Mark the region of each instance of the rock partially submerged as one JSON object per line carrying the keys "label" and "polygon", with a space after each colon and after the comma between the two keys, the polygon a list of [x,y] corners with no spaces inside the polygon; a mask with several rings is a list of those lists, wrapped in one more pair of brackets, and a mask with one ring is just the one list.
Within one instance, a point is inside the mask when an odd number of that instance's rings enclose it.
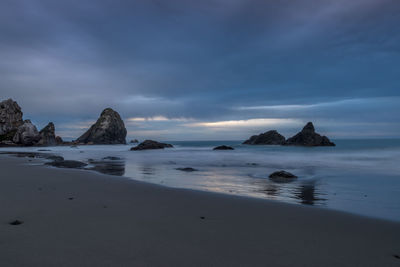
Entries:
{"label": "rock partially submerged", "polygon": [[176,170],[184,171],[185,172],[190,172],[197,171],[199,170],[190,167],[186,167],[184,168],[176,168]]}
{"label": "rock partially submerged", "polygon": [[72,160],[57,160],[50,162],[44,164],[48,165],[61,168],[82,168],[86,166],[87,166],[87,164],[83,162]]}
{"label": "rock partially submerged", "polygon": [[141,143],[135,147],[132,147],[130,150],[134,151],[139,150],[158,149],[171,148],[173,147],[173,145],[164,143],[156,142],[158,141],[149,140],[145,140],[145,141]]}
{"label": "rock partially submerged", "polygon": [[117,112],[110,108],[106,108],[101,114],[99,119],[90,128],[90,129],[77,139],[76,142],[86,144],[90,143],[95,144],[126,144],[126,139],[127,131],[125,127],[124,123],[120,116]]}
{"label": "rock partially submerged", "polygon": [[223,145],[215,147],[214,146],[213,150],[233,150],[235,149],[229,146]]}
{"label": "rock partially submerged", "polygon": [[131,143],[138,143],[140,142],[136,139],[134,139],[129,142]]}
{"label": "rock partially submerged", "polygon": [[33,125],[30,120],[25,120],[23,124],[19,126],[16,133],[13,138],[13,143],[25,146],[30,146],[34,145],[39,141],[41,137],[38,131],[37,130],[36,126]]}
{"label": "rock partially submerged", "polygon": [[276,182],[290,182],[297,178],[297,176],[289,172],[281,170],[282,171],[278,171],[274,172],[271,174],[269,176],[270,179]]}
{"label": "rock partially submerged", "polygon": [[262,133],[258,135],[254,135],[244,142],[243,143],[243,144],[252,145],[281,145],[285,143],[285,137],[280,134],[275,130],[271,130],[264,133]]}
{"label": "rock partially submerged", "polygon": [[315,129],[312,123],[313,122],[308,122],[304,127],[301,132],[300,132],[294,136],[288,139],[287,140],[284,145],[301,146],[335,146],[335,144],[329,140],[327,136],[322,136],[319,134],[315,132]]}
{"label": "rock partially submerged", "polygon": [[40,133],[40,139],[38,143],[38,145],[47,146],[54,146],[57,144],[56,140],[55,131],[55,127],[53,123],[51,121],[50,123],[41,130],[40,129],[39,135]]}

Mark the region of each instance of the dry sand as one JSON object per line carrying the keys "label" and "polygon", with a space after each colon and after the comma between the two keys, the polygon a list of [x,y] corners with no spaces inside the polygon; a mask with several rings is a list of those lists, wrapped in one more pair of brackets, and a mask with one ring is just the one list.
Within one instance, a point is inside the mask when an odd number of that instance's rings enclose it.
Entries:
{"label": "dry sand", "polygon": [[[400,266],[400,260],[394,256],[400,254],[400,223],[383,221],[312,207],[286,204],[270,201],[187,190],[173,189],[134,181],[124,178],[104,175],[88,171],[72,170],[27,165],[28,158],[21,159],[0,155],[0,266],[200,266]],[[23,221],[22,225],[9,225],[15,219]]]}

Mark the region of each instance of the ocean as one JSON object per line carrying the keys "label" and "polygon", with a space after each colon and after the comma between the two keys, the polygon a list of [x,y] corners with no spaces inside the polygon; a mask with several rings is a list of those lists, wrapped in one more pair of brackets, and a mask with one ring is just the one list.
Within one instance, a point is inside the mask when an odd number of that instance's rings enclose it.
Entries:
{"label": "ocean", "polygon": [[[159,184],[170,187],[200,190],[252,197],[327,208],[388,220],[400,221],[400,139],[372,139],[370,140],[333,140],[337,147],[297,147],[275,146],[256,146],[242,145],[240,141],[191,141],[169,142],[175,147],[163,150],[133,151],[128,150],[135,144],[123,145],[99,145],[71,147],[64,146],[40,148],[36,147],[0,148],[1,151],[39,152],[44,149],[51,151],[41,152],[60,155],[67,159],[83,161],[89,163],[88,167],[104,173],[127,177],[136,180]],[[277,170],[285,170],[297,175],[297,179],[284,183],[271,180],[268,175]],[[212,151],[213,147],[224,144],[234,147],[234,151]],[[190,167],[198,171],[187,172],[176,169]]]}

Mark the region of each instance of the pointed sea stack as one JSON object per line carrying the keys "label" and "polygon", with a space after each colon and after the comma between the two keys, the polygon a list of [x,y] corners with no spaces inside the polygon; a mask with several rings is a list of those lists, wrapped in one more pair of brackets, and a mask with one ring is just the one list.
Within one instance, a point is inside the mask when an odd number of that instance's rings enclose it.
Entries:
{"label": "pointed sea stack", "polygon": [[280,134],[275,130],[271,130],[266,132],[259,135],[254,135],[244,142],[243,143],[243,144],[252,145],[281,145],[285,143],[285,137]]}
{"label": "pointed sea stack", "polygon": [[335,146],[335,144],[329,140],[327,136],[322,136],[315,132],[315,129],[312,123],[313,122],[308,122],[304,127],[301,132],[290,138],[284,143],[284,145],[301,146]]}
{"label": "pointed sea stack", "polygon": [[53,123],[51,122],[41,130],[40,131],[39,133],[41,137],[40,142],[39,140],[38,145],[49,146],[54,146],[57,144],[56,140],[55,131],[55,127]]}
{"label": "pointed sea stack", "polygon": [[106,108],[101,114],[100,118],[98,119],[96,123],[91,126],[90,129],[77,139],[76,142],[86,144],[90,143],[95,144],[126,144],[126,139],[127,131],[125,127],[124,123],[120,116],[117,112],[110,108]]}

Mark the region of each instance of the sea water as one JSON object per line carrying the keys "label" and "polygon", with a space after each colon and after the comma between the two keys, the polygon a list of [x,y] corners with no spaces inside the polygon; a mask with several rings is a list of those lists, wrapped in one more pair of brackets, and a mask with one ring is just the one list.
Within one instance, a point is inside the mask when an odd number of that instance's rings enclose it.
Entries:
{"label": "sea water", "polygon": [[[71,147],[67,146],[40,148],[36,147],[26,148],[2,148],[0,151],[24,151],[35,152],[45,149],[50,153],[62,156],[66,159],[79,160],[89,163],[88,168],[94,168],[100,172],[129,177],[133,179],[173,187],[209,191],[281,201],[291,203],[319,206],[379,218],[400,221],[400,140],[395,139],[376,140],[334,140],[337,147],[313,147],[257,146],[243,145],[238,141],[193,141],[169,142],[175,147],[162,150],[132,151],[128,150],[135,145],[100,145]],[[297,179],[284,183],[271,180],[268,175],[277,170],[285,170],[297,175]],[[224,144],[234,147],[233,151],[212,151],[213,147]],[[198,171],[186,172],[176,169],[190,167]],[[103,159],[110,156],[115,158]]]}

